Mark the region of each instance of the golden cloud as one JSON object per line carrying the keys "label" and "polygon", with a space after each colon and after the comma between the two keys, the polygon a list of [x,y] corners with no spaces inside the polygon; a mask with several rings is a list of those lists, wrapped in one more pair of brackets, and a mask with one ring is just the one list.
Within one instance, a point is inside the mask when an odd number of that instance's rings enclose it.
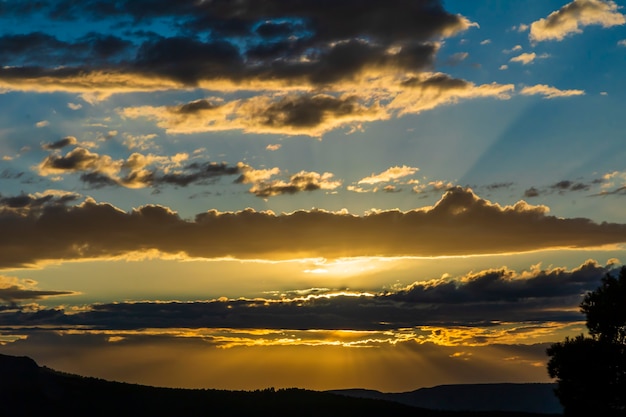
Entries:
{"label": "golden cloud", "polygon": [[530,32],[529,36],[530,40],[535,42],[551,40],[561,41],[570,34],[582,33],[582,27],[593,25],[600,25],[605,28],[626,24],[626,17],[622,14],[618,12],[619,7],[614,1],[592,0],[575,0],[554,12],[547,17],[534,22],[530,26]]}

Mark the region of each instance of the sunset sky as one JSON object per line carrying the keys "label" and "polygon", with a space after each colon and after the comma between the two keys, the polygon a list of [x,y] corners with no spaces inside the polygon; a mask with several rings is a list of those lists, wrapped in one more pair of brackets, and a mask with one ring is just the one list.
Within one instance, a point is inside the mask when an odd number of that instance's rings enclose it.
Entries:
{"label": "sunset sky", "polygon": [[441,384],[496,382],[548,382],[545,347],[585,330],[578,308],[582,296],[626,260],[626,2],[593,0],[445,0],[82,0],[0,1],[0,294],[0,353],[31,356],[41,365],[83,375],[162,386],[243,389],[294,387],[315,389],[366,388],[397,392]]}

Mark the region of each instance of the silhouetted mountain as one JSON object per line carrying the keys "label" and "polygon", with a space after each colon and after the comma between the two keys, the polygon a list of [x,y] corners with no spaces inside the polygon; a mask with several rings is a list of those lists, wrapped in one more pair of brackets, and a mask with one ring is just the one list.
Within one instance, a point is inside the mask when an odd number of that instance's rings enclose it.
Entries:
{"label": "silhouetted mountain", "polygon": [[562,407],[554,393],[555,384],[530,383],[524,384],[505,383],[503,384],[483,384],[445,385],[428,388],[424,388],[409,392],[401,393],[383,393],[378,391],[359,389],[328,391],[335,393],[357,398],[388,400],[417,407],[442,410],[459,410],[486,411],[490,410],[562,414]]}
{"label": "silhouetted mountain", "polygon": [[158,388],[133,384],[113,382],[63,373],[39,366],[31,358],[0,355],[0,416],[5,417],[14,417],[42,415],[129,417],[148,416],[152,417],[167,416],[187,417],[194,416],[271,416],[275,417],[290,416],[335,416],[462,417],[479,416],[509,417],[538,416],[533,414],[517,413],[484,413],[435,411],[417,408],[395,402],[372,399],[355,398],[342,395],[297,389],[238,391]]}

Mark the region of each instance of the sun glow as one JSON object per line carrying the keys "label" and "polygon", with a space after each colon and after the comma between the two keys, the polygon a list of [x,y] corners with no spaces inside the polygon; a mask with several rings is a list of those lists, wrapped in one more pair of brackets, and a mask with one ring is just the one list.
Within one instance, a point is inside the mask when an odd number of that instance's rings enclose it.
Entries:
{"label": "sun glow", "polygon": [[361,257],[357,258],[345,258],[333,260],[328,260],[324,259],[315,261],[315,263],[302,272],[309,274],[324,275],[336,277],[349,277],[363,275],[373,273],[384,268],[383,264],[388,262],[389,259],[366,257]]}

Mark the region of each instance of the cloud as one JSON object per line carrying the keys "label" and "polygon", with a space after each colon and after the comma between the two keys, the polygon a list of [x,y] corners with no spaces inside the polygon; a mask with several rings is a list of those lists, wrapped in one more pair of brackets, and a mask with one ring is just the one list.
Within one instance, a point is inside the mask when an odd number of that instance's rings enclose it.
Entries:
{"label": "cloud", "polygon": [[48,150],[52,150],[61,149],[68,146],[76,145],[78,142],[76,138],[72,136],[68,136],[55,142],[47,143],[43,145],[42,146],[43,149]]}
{"label": "cloud", "polygon": [[260,96],[242,100],[237,100],[226,103],[214,103],[204,99],[172,107],[160,107],[144,106],[119,109],[121,115],[128,118],[146,117],[157,121],[157,125],[172,134],[186,134],[230,130],[242,130],[249,133],[277,133],[295,135],[301,134],[319,136],[325,132],[342,126],[388,118],[386,112],[376,103],[365,104],[355,96],[336,97],[325,94],[308,95],[308,94],[275,98]]}
{"label": "cloud", "polygon": [[[18,303],[29,300],[39,300],[54,296],[71,295],[75,292],[67,291],[49,291],[36,289],[37,282],[27,279],[21,279],[0,275],[0,302],[8,304],[10,308],[19,308]],[[0,304],[0,312],[3,306]]]}
{"label": "cloud", "polygon": [[537,197],[540,195],[540,191],[536,188],[535,187],[531,187],[526,190],[525,189],[524,196],[526,198],[532,198]]}
{"label": "cloud", "polygon": [[358,181],[358,184],[375,184],[383,182],[395,181],[401,178],[415,174],[419,169],[415,167],[409,167],[404,165],[402,166],[398,166],[392,167],[378,174],[373,174]]}
{"label": "cloud", "polygon": [[[12,46],[4,52],[5,66],[0,69],[0,88],[9,91],[68,92],[81,94],[88,103],[106,99],[115,94],[149,91],[203,89],[220,96],[179,105],[130,107],[118,110],[125,118],[148,117],[172,135],[230,130],[258,133],[319,136],[331,130],[346,127],[353,131],[365,123],[432,109],[438,106],[481,97],[507,98],[514,86],[493,84],[478,85],[431,72],[442,40],[477,25],[462,16],[448,13],[438,0],[408,3],[403,0],[392,0],[388,7],[381,9],[376,1],[366,0],[356,9],[347,3],[326,7],[314,2],[293,3],[270,1],[221,4],[210,2],[185,2],[158,8],[153,12],[137,14],[137,4],[126,1],[117,3],[113,14],[105,2],[94,0],[88,4],[67,6],[71,13],[59,10],[50,3],[42,2],[38,12],[52,20],[80,16],[82,21],[100,21],[106,16],[121,24],[133,19],[140,26],[149,26],[154,22],[170,22],[175,29],[166,35],[154,34],[137,38],[125,33],[113,36],[91,33],[77,39],[63,40],[41,32],[21,35],[6,35],[0,41]],[[223,100],[234,92],[246,92],[246,98]],[[466,53],[453,55],[451,63],[458,63],[467,57]],[[32,10],[6,12],[30,14]]]}
{"label": "cloud", "polygon": [[[342,212],[335,213],[317,209],[277,215],[271,212],[260,212],[250,209],[237,212],[221,212],[213,210],[198,214],[194,220],[183,220],[172,210],[163,206],[148,205],[126,212],[106,203],[98,203],[89,198],[77,206],[44,206],[35,212],[16,213],[10,210],[1,212],[0,225],[10,239],[0,242],[0,268],[34,265],[39,262],[123,257],[147,251],[189,257],[211,259],[223,258],[280,260],[310,258],[335,258],[365,256],[395,257],[400,256],[453,256],[520,252],[546,249],[595,247],[626,242],[626,225],[610,223],[597,224],[586,218],[567,219],[548,215],[548,207],[533,206],[521,201],[511,206],[501,206],[478,197],[471,190],[457,187],[447,191],[435,205],[404,212],[398,210],[376,211],[360,216]],[[304,172],[296,174],[286,184],[276,183],[257,191],[267,195],[289,192],[294,188],[308,190],[335,186],[330,175]]]}
{"label": "cloud", "polygon": [[[189,155],[185,153],[179,153],[172,156],[162,156],[151,154],[146,155],[136,152],[132,153],[126,160],[122,159],[114,160],[112,157],[91,152],[81,147],[78,147],[64,155],[50,154],[37,167],[39,174],[43,176],[50,176],[79,173],[81,181],[90,186],[96,188],[108,186],[121,186],[129,188],[159,187],[169,185],[185,187],[191,184],[205,184],[216,180],[223,176],[231,176],[240,175],[247,166],[242,163],[231,166],[225,163],[205,162],[195,162],[185,165],[183,163],[189,159]],[[137,137],[129,137],[134,141]],[[152,139],[148,135],[147,140]]]}
{"label": "cloud", "polygon": [[594,196],[619,195],[626,195],[626,172],[622,171],[613,171],[603,175],[601,179],[597,182],[601,184],[601,191]]}
{"label": "cloud", "polygon": [[268,144],[265,149],[269,151],[275,151],[279,150],[282,146],[281,144]]}
{"label": "cloud", "polygon": [[519,45],[516,45],[510,49],[506,50],[508,49],[503,50],[503,53],[509,54],[510,53],[522,50],[523,49],[521,45],[517,44]]}
{"label": "cloud", "polygon": [[508,99],[514,90],[514,86],[510,84],[505,85],[496,83],[477,85],[461,79],[457,79],[441,73],[425,73],[407,78],[401,83],[402,87],[393,98],[386,108],[397,111],[399,115],[416,114],[443,105],[456,103],[462,100],[490,97],[500,99]]}
{"label": "cloud", "polygon": [[64,156],[53,154],[49,155],[39,164],[38,169],[39,174],[43,176],[61,174],[69,172],[92,171],[110,175],[114,175],[122,168],[122,161],[114,161],[110,156],[93,153],[86,149],[81,147],[77,147]]}
{"label": "cloud", "polygon": [[626,47],[626,39],[618,41],[618,46]]}
{"label": "cloud", "polygon": [[537,59],[544,59],[550,56],[547,54],[543,54],[538,56],[536,53],[532,52],[533,53],[523,53],[510,59],[509,62],[518,62],[523,64],[524,65],[528,65],[532,63]]}
{"label": "cloud", "polygon": [[[138,22],[175,21],[180,32],[169,37],[153,36],[136,45],[120,37],[91,33],[81,38],[66,42],[40,32],[23,35],[7,35],[0,40],[0,45],[5,44],[3,60],[7,65],[27,65],[31,71],[29,76],[38,78],[50,75],[66,78],[79,77],[88,82],[91,75],[104,71],[115,76],[129,75],[129,81],[138,76],[146,80],[162,78],[187,86],[198,86],[204,81],[226,79],[233,83],[245,85],[252,80],[281,80],[285,82],[304,82],[316,85],[352,78],[359,73],[375,68],[413,71],[432,63],[433,51],[432,41],[444,37],[449,37],[474,25],[464,17],[446,12],[438,1],[408,4],[401,0],[392,0],[389,8],[380,9],[375,1],[367,0],[357,9],[348,4],[338,4],[331,8],[312,2],[289,4],[272,1],[225,4],[183,2],[147,13],[138,11],[134,3],[126,1],[117,4],[115,13],[108,15],[115,20],[134,19]],[[80,15],[83,20],[100,21],[107,13],[108,3],[95,1],[83,6],[72,5],[72,17]],[[40,10],[47,18],[55,20],[66,14],[50,4],[42,4]],[[63,71],[47,71],[46,65],[54,66],[65,64]],[[207,31],[213,34],[210,40],[202,41],[198,35]],[[397,48],[397,53],[389,54],[389,49]],[[290,21],[284,22],[284,16],[290,16]]]}
{"label": "cloud", "polygon": [[543,95],[547,99],[576,96],[583,95],[585,94],[584,90],[561,90],[555,87],[550,86],[546,85],[539,84],[537,85],[524,87],[520,92],[520,94],[525,95]]}
{"label": "cloud", "polygon": [[[285,194],[293,194],[304,191],[327,190],[333,190],[341,186],[342,182],[338,180],[333,179],[334,175],[331,173],[322,173],[302,171],[290,176],[288,181],[276,180],[268,180],[271,175],[274,175],[274,171],[261,170],[262,176],[256,175],[256,178],[252,179],[250,173],[244,173],[241,180],[244,183],[251,182],[254,184],[249,191],[259,197],[265,198]],[[260,171],[254,170],[253,172],[257,173]]]}
{"label": "cloud", "polygon": [[534,42],[553,40],[560,41],[572,34],[582,33],[582,28],[591,25],[600,25],[605,28],[626,24],[626,17],[622,14],[618,12],[619,7],[614,1],[592,0],[575,0],[567,4],[557,11],[553,12],[547,17],[534,22],[530,26],[529,39]]}
{"label": "cloud", "polygon": [[[61,309],[52,309],[30,313],[0,315],[0,325],[7,326],[31,325],[65,326],[119,330],[196,328],[203,329],[349,329],[362,331],[409,330],[409,336],[419,340],[418,335],[423,334],[423,341],[433,341],[437,333],[447,340],[438,339],[440,344],[488,344],[507,338],[509,342],[526,338],[532,340],[533,334],[554,323],[579,323],[584,318],[577,308],[585,293],[597,287],[603,277],[608,273],[616,273],[615,265],[602,266],[591,260],[574,269],[534,267],[527,271],[518,272],[505,267],[469,273],[455,278],[444,278],[414,283],[404,288],[377,293],[367,293],[352,291],[318,291],[313,294],[285,295],[277,298],[233,299],[222,298],[214,300],[190,302],[124,302],[92,305],[79,311],[67,313]],[[446,336],[441,335],[442,327],[446,327]]]}
{"label": "cloud", "polygon": [[[80,179],[85,185],[95,188],[118,186],[129,188],[140,188],[151,187],[157,189],[165,186],[186,187],[192,185],[205,185],[215,183],[221,178],[229,176],[236,177],[233,183],[252,184],[249,192],[259,197],[265,198],[285,194],[319,190],[334,190],[341,186],[342,181],[334,179],[332,173],[321,173],[303,171],[289,176],[287,180],[271,178],[282,173],[278,167],[267,169],[256,169],[242,162],[232,165],[222,162],[199,162],[185,163],[189,158],[189,154],[181,153],[169,157],[150,154],[132,153],[126,160],[122,159],[115,160],[107,155],[101,155],[78,147],[64,155],[53,153],[47,156],[36,168],[41,176],[51,176],[55,179],[64,174],[80,174]],[[58,143],[54,149],[61,147]]]}
{"label": "cloud", "polygon": [[34,125],[38,128],[42,128],[48,126],[49,126],[50,122],[46,120],[43,120],[38,122]]}
{"label": "cloud", "polygon": [[469,55],[469,53],[465,52],[460,52],[453,54],[449,57],[446,59],[445,64],[453,66],[458,65],[465,60],[466,60]]}

